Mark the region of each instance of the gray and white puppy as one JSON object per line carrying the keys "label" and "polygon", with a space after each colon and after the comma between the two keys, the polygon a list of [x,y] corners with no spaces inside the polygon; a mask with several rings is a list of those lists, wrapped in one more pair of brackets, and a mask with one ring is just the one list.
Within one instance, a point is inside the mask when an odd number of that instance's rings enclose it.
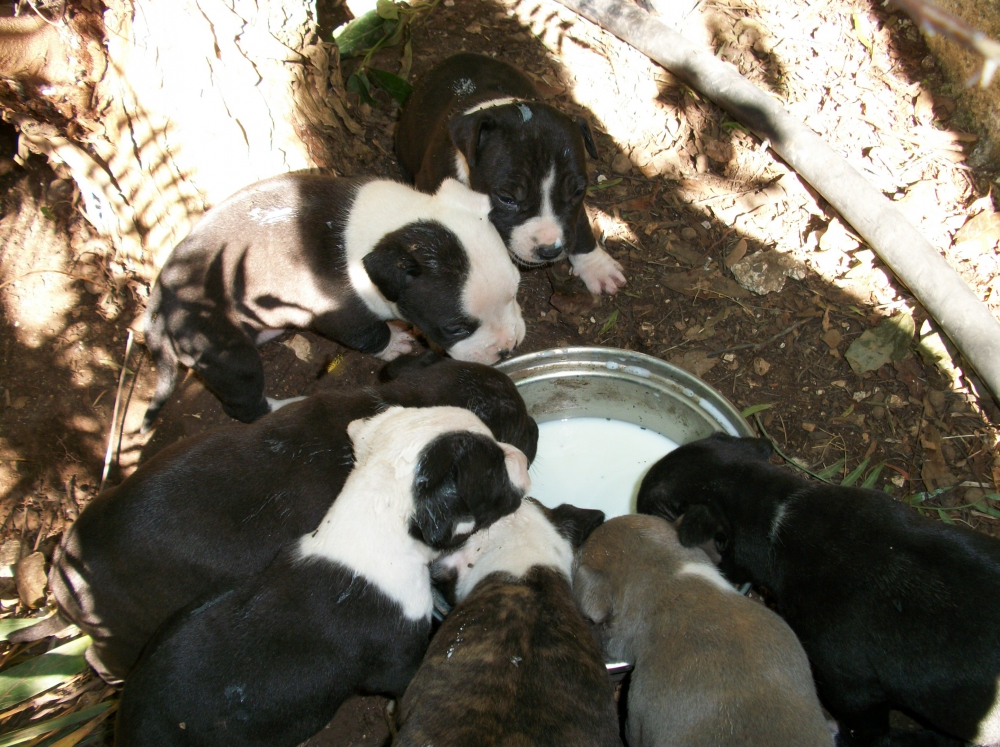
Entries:
{"label": "gray and white puppy", "polygon": [[413,337],[386,322],[399,318],[413,324],[456,359],[491,364],[508,355],[523,338],[525,329],[516,297],[519,275],[509,260],[503,241],[489,220],[490,200],[453,180],[445,180],[432,196],[396,182],[369,178],[349,179],[293,172],[248,186],[208,212],[168,258],[151,293],[145,320],[146,343],[158,367],[158,385],[141,427],[146,432],[174,389],[180,364],[196,371],[230,416],[248,423],[270,412],[277,403],[264,397],[264,372],[257,346],[290,328],[308,329],[354,349],[388,360],[412,349]]}
{"label": "gray and white puppy", "polygon": [[700,549],[680,546],[675,529],[662,518],[640,515],[628,515],[612,519],[594,531],[582,548],[574,580],[574,596],[583,614],[595,623],[606,657],[635,664],[627,694],[626,740],[631,747],[810,747],[831,747],[834,740],[822,713],[805,652],[791,629],[777,614],[737,593]]}

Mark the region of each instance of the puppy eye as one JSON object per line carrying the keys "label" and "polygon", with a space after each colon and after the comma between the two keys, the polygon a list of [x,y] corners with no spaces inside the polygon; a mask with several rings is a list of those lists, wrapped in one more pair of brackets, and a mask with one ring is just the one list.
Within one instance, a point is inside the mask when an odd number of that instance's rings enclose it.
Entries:
{"label": "puppy eye", "polygon": [[499,191],[494,193],[495,197],[506,207],[511,208],[517,208],[517,199],[512,195],[508,193]]}
{"label": "puppy eye", "polygon": [[441,329],[442,333],[446,336],[453,339],[460,339],[469,336],[470,332],[466,326],[459,324],[446,324]]}

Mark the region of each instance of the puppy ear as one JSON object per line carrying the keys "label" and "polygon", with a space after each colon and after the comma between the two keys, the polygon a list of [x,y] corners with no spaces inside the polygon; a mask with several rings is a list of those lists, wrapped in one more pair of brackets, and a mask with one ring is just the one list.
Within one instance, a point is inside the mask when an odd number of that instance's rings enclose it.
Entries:
{"label": "puppy ear", "polygon": [[431,547],[441,549],[455,546],[478,528],[488,525],[517,508],[522,493],[513,485],[508,473],[504,451],[489,437],[467,432],[454,432],[437,437],[424,451],[417,464],[413,491],[415,509],[410,524],[410,534]]}
{"label": "puppy ear", "polygon": [[408,370],[422,370],[443,360],[442,356],[430,349],[418,355],[404,355],[386,364],[378,374],[379,381],[385,383],[396,379]]}
{"label": "puppy ear", "polygon": [[599,154],[589,124],[585,118],[578,116],[575,121],[581,131],[586,149],[589,155],[595,160],[599,158]]}
{"label": "puppy ear", "polygon": [[773,446],[767,439],[761,438],[745,438],[744,442],[747,448],[755,457],[764,461],[769,460],[773,452]]}
{"label": "puppy ear", "polygon": [[347,426],[346,430],[351,443],[356,462],[361,462],[366,458],[371,449],[370,437],[372,429],[377,426],[377,422],[386,412],[402,409],[398,406],[393,406],[379,414],[368,418],[352,420]]}
{"label": "puppy ear", "polygon": [[382,238],[372,251],[365,255],[362,261],[365,270],[371,280],[386,299],[393,303],[397,302],[409,280],[421,274],[420,265],[396,237],[391,234]]}
{"label": "puppy ear", "polygon": [[574,549],[579,548],[590,534],[605,521],[605,514],[601,511],[581,508],[568,504],[562,504],[548,512],[549,519],[561,535],[571,542]]}
{"label": "puppy ear", "polygon": [[708,542],[713,542],[717,551],[721,556],[728,548],[730,539],[729,523],[710,507],[703,504],[696,504],[689,507],[680,520],[678,530],[678,538],[681,544],[686,547],[700,546]]}
{"label": "puppy ear", "polygon": [[528,473],[528,461],[526,455],[517,448],[507,443],[497,442],[504,454],[504,458],[505,464],[511,483],[516,487],[522,490],[525,494],[530,491],[531,483],[530,477]]}
{"label": "puppy ear", "polygon": [[601,624],[608,620],[612,612],[612,592],[610,584],[602,573],[581,563],[575,571],[573,579],[573,593],[579,610],[585,617],[595,624]]}
{"label": "puppy ear", "polygon": [[487,110],[481,110],[472,113],[453,118],[449,124],[451,139],[454,145],[465,158],[470,169],[474,168],[477,162],[477,155],[482,135],[496,125],[491,113]]}

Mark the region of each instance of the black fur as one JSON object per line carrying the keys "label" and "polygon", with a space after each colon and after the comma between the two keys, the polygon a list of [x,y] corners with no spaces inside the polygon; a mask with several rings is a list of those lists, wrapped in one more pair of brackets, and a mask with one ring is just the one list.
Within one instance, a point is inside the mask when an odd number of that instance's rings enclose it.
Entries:
{"label": "black fur", "polygon": [[[147,432],[176,385],[179,364],[194,369],[231,417],[248,423],[271,411],[264,394],[264,374],[256,340],[259,333],[272,329],[305,328],[362,352],[379,355],[390,343],[390,328],[357,294],[348,276],[344,232],[358,191],[374,179],[344,179],[296,172],[249,185],[210,211],[172,252],[152,289],[146,315],[145,341],[158,368],[158,385],[141,427]],[[437,222],[411,223],[383,236],[363,262],[375,285],[431,340],[446,349],[475,331],[481,321],[472,318],[464,311],[461,292],[470,269],[466,251],[452,232]]]}
{"label": "black fur", "polygon": [[[459,177],[453,160],[457,148],[464,156],[469,167],[469,187],[490,196],[492,207],[490,218],[509,248],[512,230],[540,213],[540,185],[554,163],[556,169],[553,208],[563,229],[564,247],[537,246],[532,257],[517,255],[519,260],[530,264],[553,260],[565,253],[582,254],[595,250],[597,244],[583,208],[587,185],[586,154],[599,157],[588,122],[581,117],[571,118],[553,107],[539,102],[539,94],[532,80],[518,68],[483,55],[464,52],[448,57],[418,81],[402,112],[395,142],[396,153],[405,173],[421,191],[434,191],[446,177]],[[526,123],[516,104],[463,113],[479,103],[508,96],[529,101],[531,119]]]}
{"label": "black fur", "polygon": [[491,367],[425,354],[397,359],[382,372],[386,383],[372,390],[350,394],[327,392],[287,406],[249,426],[235,424],[174,444],[153,457],[120,485],[101,494],[81,514],[55,555],[49,582],[63,615],[91,635],[94,641],[87,658],[110,681],[120,680],[129,672],[152,633],[168,616],[218,587],[230,588],[267,568],[283,544],[311,530],[321,520],[353,467],[351,445],[346,430],[349,422],[374,415],[388,405],[422,406],[451,405],[467,407],[492,429],[498,440],[517,446],[532,460],[539,433],[511,379]]}
{"label": "black fur", "polygon": [[[979,723],[995,701],[1000,670],[1000,542],[985,534],[933,521],[879,491],[823,485],[802,479],[766,461],[771,449],[764,441],[717,435],[676,449],[652,468],[641,485],[637,510],[674,520],[683,515],[680,537],[687,546],[713,540],[722,552],[721,569],[735,583],[750,581],[770,590],[779,611],[799,637],[809,657],[823,704],[840,723],[843,745],[926,743],[934,735],[889,735],[888,711],[895,708],[951,738],[974,739]],[[772,528],[780,505],[785,507],[777,531]]]}
{"label": "black fur", "polygon": [[[125,686],[116,725],[116,746],[173,745],[293,747],[323,727],[347,697],[357,693],[401,696],[421,660],[429,638],[431,620],[429,558],[394,555],[390,569],[407,577],[422,569],[428,603],[425,618],[409,619],[398,601],[387,595],[359,569],[313,555],[302,558],[297,544],[292,544],[260,575],[181,614],[150,643]],[[421,525],[421,544],[439,551],[453,542],[455,525],[468,520],[477,530],[517,508],[523,493],[507,477],[504,451],[488,437],[461,432],[440,437],[421,450],[409,491],[413,499],[410,518],[383,514],[378,520],[386,545],[400,542],[392,521]],[[499,470],[506,479],[461,483],[468,492],[457,493],[449,483],[455,473],[495,475]],[[380,497],[355,489],[348,502],[378,501]],[[325,540],[352,543],[351,528],[340,526],[340,533]],[[475,445],[455,436],[472,436]],[[421,518],[434,515],[429,525]]]}

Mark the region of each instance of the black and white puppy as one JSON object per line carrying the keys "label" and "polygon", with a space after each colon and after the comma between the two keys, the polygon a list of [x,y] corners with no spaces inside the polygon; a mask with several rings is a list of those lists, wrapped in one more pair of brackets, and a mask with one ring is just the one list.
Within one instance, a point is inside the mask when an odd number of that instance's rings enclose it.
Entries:
{"label": "black and white puppy", "polygon": [[347,179],[295,172],[251,184],[208,212],[168,258],[152,290],[145,319],[146,343],[158,367],[158,385],[141,427],[146,432],[176,385],[179,363],[196,371],[230,416],[248,423],[271,411],[275,403],[264,397],[264,372],[257,346],[290,328],[307,329],[388,361],[412,349],[413,337],[386,321],[403,318],[456,358],[492,364],[508,355],[523,338],[525,327],[516,299],[518,272],[511,266],[502,241],[488,219],[490,200],[454,180],[444,181],[432,196],[397,182],[373,179]]}
{"label": "black and white puppy", "polygon": [[736,592],[700,548],[683,548],[672,525],[657,517],[632,514],[611,519],[593,532],[581,550],[572,588],[580,610],[595,624],[606,659],[634,664],[627,691],[625,738],[631,747],[701,747],[833,747],[833,738],[821,709],[806,654],[789,626],[776,613]]}
{"label": "black and white puppy", "polygon": [[603,520],[603,513],[564,505],[551,511],[526,498],[518,510],[469,538],[464,547],[440,560],[434,571],[457,574],[455,593],[459,602],[443,622],[398,707],[399,730],[394,744],[403,747],[486,747],[508,745],[572,745],[576,747],[620,747],[619,730],[611,683],[597,646],[574,604],[569,582],[575,547]]}
{"label": "black and white puppy", "polygon": [[626,282],[620,265],[597,245],[583,205],[588,183],[585,153],[599,157],[588,123],[581,116],[573,119],[553,107],[539,102],[539,94],[532,80],[518,68],[483,55],[463,52],[449,57],[419,80],[403,109],[396,135],[395,150],[404,170],[422,191],[433,191],[448,177],[456,178],[491,199],[490,217],[516,261],[530,267],[568,255],[574,271],[593,293],[614,293]]}
{"label": "black and white puppy", "polygon": [[[264,571],[284,545],[317,527],[353,468],[352,445],[347,428],[352,421],[373,416],[388,406],[422,407],[448,405],[468,408],[490,428],[501,449],[519,450],[533,459],[539,431],[511,379],[490,366],[443,358],[430,351],[421,356],[404,356],[387,365],[382,375],[391,381],[357,392],[325,392],[287,406],[249,425],[234,424],[175,443],[145,462],[120,485],[102,493],[83,510],[54,555],[49,583],[63,619],[75,623],[94,639],[86,658],[107,681],[119,682],[127,675],[157,628],[174,613],[218,587],[231,588]],[[457,474],[461,492],[476,490],[474,472]]]}
{"label": "black and white puppy", "polygon": [[442,552],[515,509],[530,484],[525,457],[513,448],[501,449],[478,418],[462,408],[394,408],[348,427],[358,463],[321,523],[283,551],[261,575],[234,589],[222,591],[174,619],[152,640],[125,685],[117,718],[116,746],[175,745],[292,747],[324,727],[346,697],[360,692],[401,696],[419,664],[429,640],[433,605],[429,564]]}
{"label": "black and white puppy", "polygon": [[829,486],[808,481],[768,462],[772,447],[765,440],[715,435],[677,449],[651,468],[640,487],[637,510],[673,520],[683,517],[678,536],[686,547],[712,541],[721,555],[721,569],[734,584],[749,581],[766,588],[809,656],[821,702],[841,725],[839,740],[845,745],[929,744],[934,734],[889,732],[889,710],[900,710],[932,730],[978,745],[1000,744],[1000,541],[982,533],[933,521],[879,491]]}

